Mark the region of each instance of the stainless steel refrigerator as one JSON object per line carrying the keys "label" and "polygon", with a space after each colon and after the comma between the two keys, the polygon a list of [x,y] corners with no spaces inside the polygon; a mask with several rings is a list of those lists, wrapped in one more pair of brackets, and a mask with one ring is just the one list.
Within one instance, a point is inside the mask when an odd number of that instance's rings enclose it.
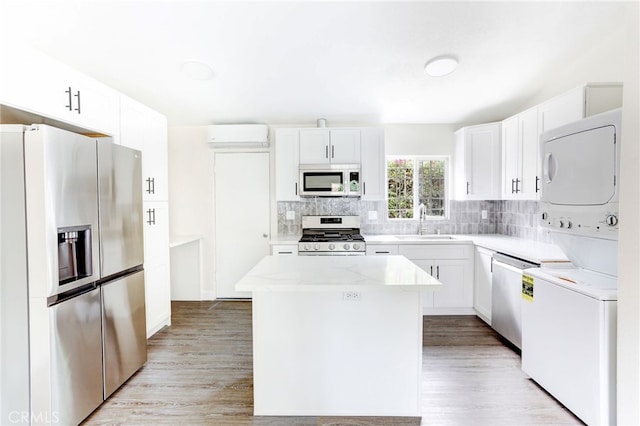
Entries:
{"label": "stainless steel refrigerator", "polygon": [[[29,126],[2,126],[0,136],[3,148],[2,189],[2,217],[13,215],[16,220],[14,234],[26,234],[24,249],[20,247],[10,257],[4,252],[5,236],[13,224],[2,221],[3,250],[1,271],[20,269],[26,263],[26,273],[13,273],[11,285],[5,285],[3,274],[2,301],[8,295],[27,305],[28,314],[21,308],[10,312],[0,305],[2,319],[16,321],[28,334],[28,345],[5,345],[5,325],[2,326],[2,394],[9,392],[6,382],[10,365],[5,362],[27,352],[27,367],[20,365],[21,374],[11,380],[28,384],[30,418],[46,419],[51,423],[78,424],[146,362],[146,338],[143,257],[143,231],[140,152],[113,144],[108,140],[92,138],[44,125]],[[13,413],[12,403],[24,410],[24,390],[19,400],[2,403],[3,416]],[[5,191],[5,179],[24,183],[21,190]],[[21,204],[25,220],[17,220]],[[18,170],[17,164],[24,164],[24,170]],[[0,423],[13,420],[2,417]],[[14,146],[11,150],[5,150],[5,145]]]}

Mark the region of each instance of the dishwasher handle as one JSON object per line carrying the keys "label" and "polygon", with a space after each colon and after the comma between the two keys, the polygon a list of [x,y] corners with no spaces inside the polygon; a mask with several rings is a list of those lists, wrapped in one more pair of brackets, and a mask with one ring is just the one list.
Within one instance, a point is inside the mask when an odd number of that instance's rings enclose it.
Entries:
{"label": "dishwasher handle", "polygon": [[503,253],[497,252],[492,255],[493,262],[499,262],[516,268],[522,270],[532,268],[539,268],[540,264],[508,255]]}

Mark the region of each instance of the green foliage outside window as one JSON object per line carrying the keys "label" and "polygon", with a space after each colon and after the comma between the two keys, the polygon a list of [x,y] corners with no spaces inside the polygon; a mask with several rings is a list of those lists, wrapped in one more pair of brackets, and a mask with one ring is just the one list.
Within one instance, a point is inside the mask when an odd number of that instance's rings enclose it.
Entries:
{"label": "green foliage outside window", "polygon": [[446,191],[445,189],[446,169],[445,159],[423,159],[399,158],[387,160],[388,196],[388,217],[395,219],[410,219],[418,216],[418,206],[423,203],[426,208],[426,214],[430,217],[445,217]]}

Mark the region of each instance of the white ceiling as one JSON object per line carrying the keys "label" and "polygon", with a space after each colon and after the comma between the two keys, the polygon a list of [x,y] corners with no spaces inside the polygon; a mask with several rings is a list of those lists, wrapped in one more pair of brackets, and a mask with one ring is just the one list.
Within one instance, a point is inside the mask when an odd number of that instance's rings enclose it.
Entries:
{"label": "white ceiling", "polygon": [[[353,122],[416,123],[445,123],[480,122],[504,118],[548,84],[551,70],[570,64],[604,34],[615,30],[625,12],[624,3],[606,2],[293,2],[135,1],[57,1],[1,0],[0,19],[3,41],[17,36],[77,69],[166,114],[171,125],[202,125],[214,123],[314,123],[318,117],[326,118],[330,124]],[[430,58],[451,53],[461,60],[455,73],[441,78],[425,78],[422,68]],[[214,79],[204,81],[189,80],[180,71],[182,63],[187,60],[206,61],[214,70]]]}

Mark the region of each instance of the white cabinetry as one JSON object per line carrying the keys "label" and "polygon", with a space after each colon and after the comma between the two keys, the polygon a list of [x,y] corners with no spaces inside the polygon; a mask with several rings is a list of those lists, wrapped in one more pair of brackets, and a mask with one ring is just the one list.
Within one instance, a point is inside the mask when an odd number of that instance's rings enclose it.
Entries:
{"label": "white cabinetry", "polygon": [[502,158],[503,170],[502,199],[536,199],[539,189],[538,132],[538,109],[535,107],[502,121]]}
{"label": "white cabinetry", "polygon": [[142,171],[143,203],[145,262],[145,275],[147,330],[148,338],[164,326],[171,324],[171,308],[170,259],[167,152],[167,122],[164,116],[123,95],[120,102],[121,123],[120,144],[142,151]]}
{"label": "white cabinetry", "polygon": [[384,138],[384,133],[383,129],[375,128],[363,128],[361,131],[361,145],[360,149],[361,153],[361,164],[362,200],[385,200],[385,185],[386,169]]}
{"label": "white cabinetry", "polygon": [[273,244],[271,247],[271,255],[289,255],[298,256],[298,244]]}
{"label": "white cabinetry", "polygon": [[474,308],[478,316],[488,324],[491,325],[491,321],[492,291],[491,287],[492,279],[492,256],[494,252],[481,247],[475,247],[474,286]]}
{"label": "white cabinetry", "polygon": [[366,248],[366,255],[399,255],[399,246],[396,244],[369,244]]}
{"label": "white cabinetry", "polygon": [[119,129],[118,102],[118,93],[107,86],[65,65],[42,53],[25,47],[16,48],[8,47],[0,72],[0,103],[52,119],[57,120],[101,134],[117,136]]}
{"label": "white cabinetry", "polygon": [[384,200],[386,192],[386,171],[384,137],[384,129],[376,128],[351,128],[339,129],[317,128],[277,128],[275,132],[275,175],[276,201],[299,201],[299,164],[340,164],[359,165],[361,169],[362,195],[362,200]]}
{"label": "white cabinetry", "polygon": [[275,187],[276,201],[299,201],[299,134],[299,129],[289,128],[279,128],[275,130]]}
{"label": "white cabinetry", "polygon": [[491,123],[481,125],[466,127],[459,130],[455,133],[455,161],[454,165],[455,175],[455,198],[461,200],[483,200],[500,199],[501,191],[501,164],[500,123]]}
{"label": "white cabinetry", "polygon": [[423,292],[423,308],[425,314],[473,314],[473,279],[474,271],[473,244],[407,244],[398,246],[398,254],[403,255],[434,277],[443,283],[442,287],[436,290],[430,290]]}
{"label": "white cabinetry", "polygon": [[587,83],[586,85],[580,86],[554,98],[538,106],[539,122],[539,135],[543,132],[580,119],[613,109],[618,108],[622,106],[622,84],[616,83]]}
{"label": "white cabinetry", "polygon": [[360,129],[337,129],[315,128],[313,129],[300,129],[299,133],[300,141],[300,145],[299,158],[300,164],[360,164]]}
{"label": "white cabinetry", "polygon": [[120,106],[121,114],[121,121],[120,144],[142,151],[143,199],[147,201],[155,201],[168,200],[168,157],[167,124],[166,117],[138,102],[125,96],[121,96]]}

